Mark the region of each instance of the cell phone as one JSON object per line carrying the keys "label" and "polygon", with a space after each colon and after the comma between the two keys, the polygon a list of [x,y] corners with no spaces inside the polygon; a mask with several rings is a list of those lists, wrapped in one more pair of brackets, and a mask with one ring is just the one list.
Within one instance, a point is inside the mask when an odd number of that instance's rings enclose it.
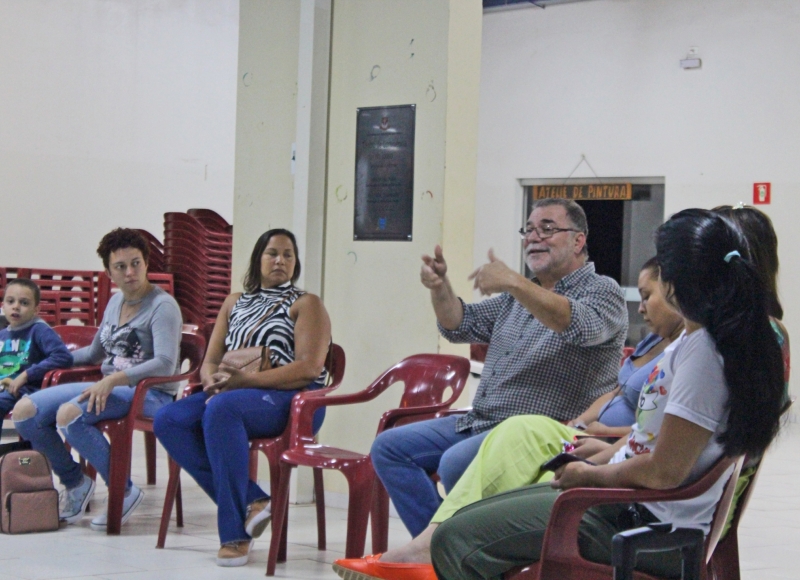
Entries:
{"label": "cell phone", "polygon": [[541,470],[548,471],[555,471],[564,465],[569,463],[578,461],[586,463],[590,465],[597,465],[592,462],[569,453],[560,453],[546,462],[541,466]]}

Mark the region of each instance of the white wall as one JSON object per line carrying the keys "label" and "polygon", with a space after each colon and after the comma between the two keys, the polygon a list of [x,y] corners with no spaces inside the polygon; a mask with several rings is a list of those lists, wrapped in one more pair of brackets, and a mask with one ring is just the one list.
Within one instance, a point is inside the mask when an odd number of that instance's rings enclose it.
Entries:
{"label": "white wall", "polygon": [[[800,291],[800,274],[792,250],[800,244],[800,231],[796,224],[800,176],[796,145],[800,129],[800,41],[800,3],[781,0],[598,0],[539,9],[531,8],[484,14],[476,212],[475,261],[481,263],[489,246],[511,262],[519,263],[519,242],[513,231],[521,222],[521,192],[517,178],[566,178],[584,154],[599,176],[664,176],[667,215],[685,207],[752,202],[752,184],[761,181],[772,182],[773,205],[763,207],[773,220],[780,240],[781,288],[788,329],[800,329],[800,308],[793,299]],[[678,63],[694,45],[703,61],[701,70],[682,70]],[[591,177],[591,172],[583,166],[574,177]]]}
{"label": "white wall", "polygon": [[[409,354],[439,351],[439,339],[429,293],[419,282],[420,254],[432,252],[436,244],[442,244],[457,291],[470,288],[466,279],[471,269],[472,223],[474,192],[474,161],[477,149],[477,123],[481,5],[477,0],[407,0],[403,2],[366,0],[335,0],[333,14],[329,121],[324,300],[332,321],[333,340],[342,345],[347,355],[347,371],[341,391],[351,393],[366,387],[385,370]],[[414,171],[413,242],[353,241],[356,108],[416,103]],[[319,440],[338,447],[368,452],[381,413],[398,405],[402,389],[397,385],[382,397],[358,407],[329,407]],[[344,491],[340,480],[325,479],[333,491]]]}
{"label": "white wall", "polygon": [[247,268],[250,254],[258,237],[270,228],[292,228],[294,179],[291,170],[292,143],[296,141],[296,118],[300,2],[296,0],[242,0],[240,4],[240,21],[236,131],[233,262],[232,291],[241,291],[240,282]]}
{"label": "white wall", "polygon": [[1,0],[0,5],[0,194],[3,200],[0,265],[97,269],[98,263],[94,250],[102,234],[116,226],[142,227],[163,238],[163,212],[208,207],[232,220],[238,25],[238,0],[68,0]]}

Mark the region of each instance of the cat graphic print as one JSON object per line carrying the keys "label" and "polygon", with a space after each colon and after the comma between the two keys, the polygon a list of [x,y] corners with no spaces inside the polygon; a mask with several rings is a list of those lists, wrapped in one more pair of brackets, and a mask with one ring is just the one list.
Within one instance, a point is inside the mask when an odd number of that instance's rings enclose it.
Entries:
{"label": "cat graphic print", "polygon": [[135,329],[127,325],[119,326],[104,325],[101,330],[100,339],[104,349],[108,354],[104,364],[113,366],[115,371],[123,371],[142,363],[144,359],[142,345]]}

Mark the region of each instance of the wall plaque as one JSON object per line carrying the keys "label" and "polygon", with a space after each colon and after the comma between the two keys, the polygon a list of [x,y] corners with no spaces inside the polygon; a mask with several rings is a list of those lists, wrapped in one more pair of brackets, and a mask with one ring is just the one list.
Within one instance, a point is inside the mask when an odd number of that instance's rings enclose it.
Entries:
{"label": "wall plaque", "polygon": [[536,200],[548,198],[558,198],[578,200],[632,200],[632,188],[631,183],[617,184],[566,185],[553,185],[533,186],[532,191],[532,199]]}
{"label": "wall plaque", "polygon": [[414,160],[415,105],[357,108],[354,222],[354,240],[412,241],[413,219],[413,180]]}

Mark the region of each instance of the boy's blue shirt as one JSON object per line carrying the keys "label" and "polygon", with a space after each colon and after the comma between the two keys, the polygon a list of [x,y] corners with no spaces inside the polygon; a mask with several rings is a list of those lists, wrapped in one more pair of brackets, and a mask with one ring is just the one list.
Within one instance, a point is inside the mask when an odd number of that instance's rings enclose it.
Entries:
{"label": "boy's blue shirt", "polygon": [[27,385],[38,389],[46,373],[55,369],[72,367],[73,358],[58,334],[43,321],[37,317],[20,328],[14,329],[8,327],[0,331],[0,378],[14,378],[24,371],[27,372]]}

